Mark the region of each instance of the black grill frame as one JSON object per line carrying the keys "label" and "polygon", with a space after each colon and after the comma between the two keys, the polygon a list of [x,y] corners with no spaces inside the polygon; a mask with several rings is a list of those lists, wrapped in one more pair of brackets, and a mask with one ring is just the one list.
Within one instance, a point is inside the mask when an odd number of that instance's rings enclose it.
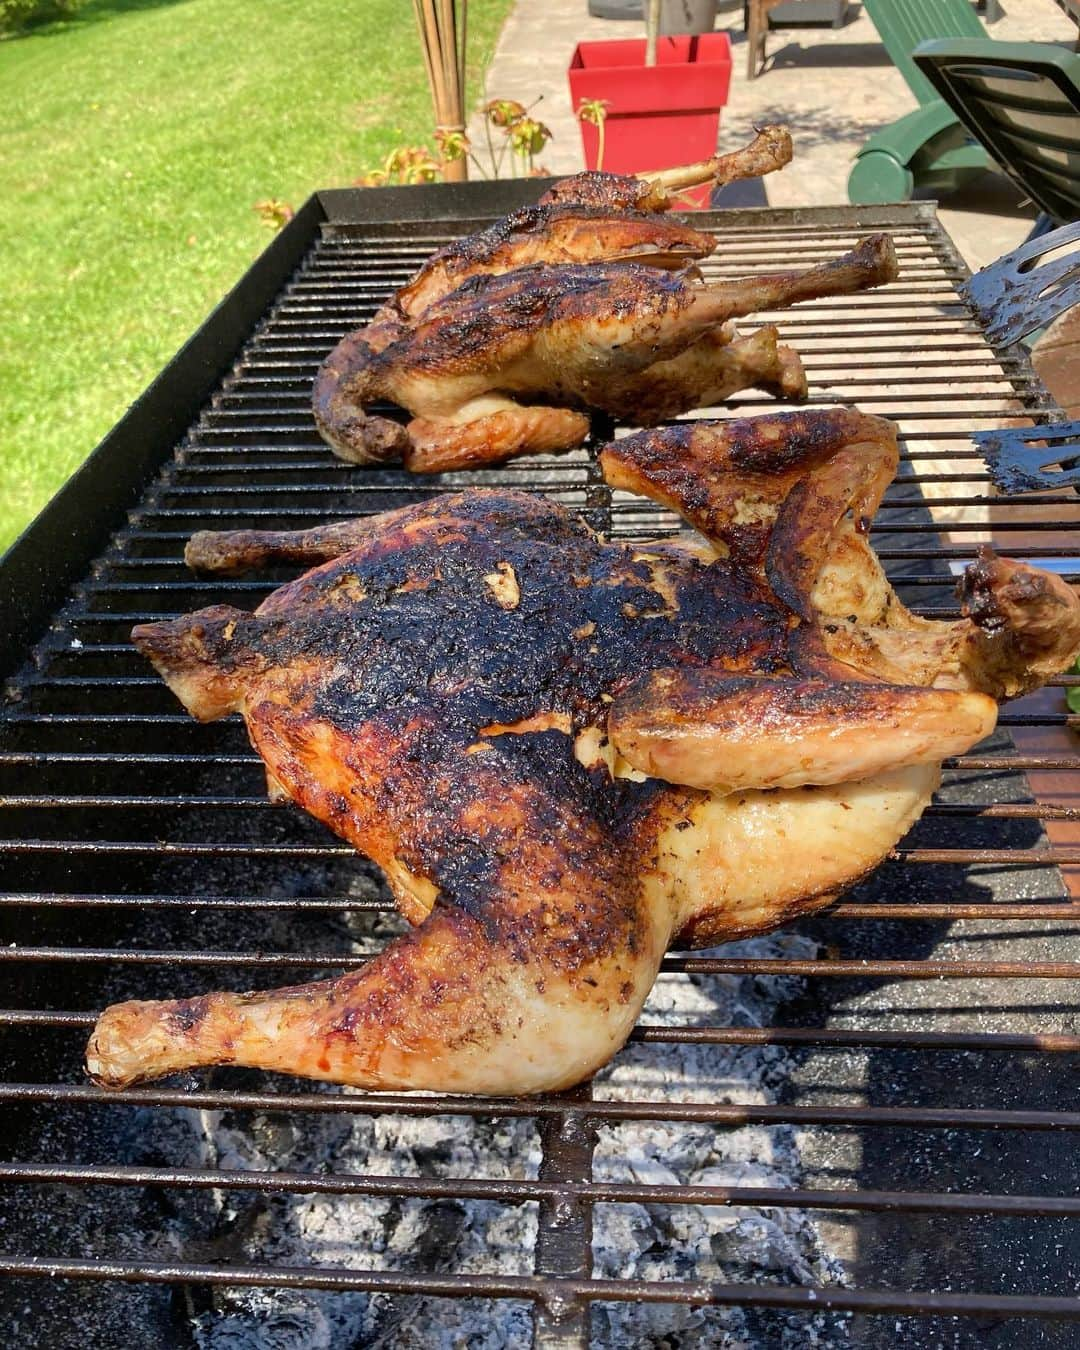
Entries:
{"label": "black grill frame", "polygon": [[[282,844],[258,832],[268,804],[259,792],[139,791],[139,774],[164,765],[167,778],[225,763],[245,773],[255,756],[212,732],[194,754],[190,718],[168,708],[155,675],[131,673],[126,627],[225,597],[253,605],[269,585],[190,581],[178,561],[183,540],[197,527],[319,523],[349,512],[343,503],[379,510],[443,490],[447,484],[337,466],[317,440],[306,404],[317,359],[437,243],[535,197],[535,183],[319,194],[310,200],[3,561],[0,576],[9,700],[0,724],[0,768],[28,779],[0,796],[0,855],[20,877],[61,877],[74,858],[180,862],[197,870],[240,857],[268,865],[352,860],[352,851],[323,832]],[[1080,1111],[1043,1108],[625,1102],[593,1099],[589,1088],[538,1100],[420,1098],[402,1093],[361,1099],[317,1092],[147,1087],[114,1098],[78,1082],[0,1083],[0,1105],[9,1111],[188,1106],[277,1113],[350,1111],[532,1117],[539,1123],[544,1158],[536,1181],[447,1183],[413,1179],[66,1165],[16,1160],[0,1165],[0,1182],[10,1185],[225,1187],[536,1200],[540,1217],[533,1278],[421,1274],[50,1258],[15,1251],[0,1258],[7,1276],[346,1289],[533,1300],[538,1344],[583,1344],[590,1301],[618,1299],[912,1314],[1080,1319],[1080,1299],[1056,1294],[824,1288],[591,1280],[590,1225],[595,1203],[791,1205],[856,1213],[1078,1217],[1077,1196],[865,1190],[619,1187],[590,1180],[596,1128],[631,1119],[699,1120],[730,1128],[749,1122],[870,1130],[1071,1133],[1080,1129]],[[946,452],[954,464],[919,481],[957,485],[938,506],[987,504],[989,477],[968,436],[974,416],[992,417],[1007,398],[1036,422],[1061,418],[1019,349],[991,350],[955,292],[968,273],[926,202],[902,206],[715,213],[707,223],[721,235],[720,267],[744,271],[780,254],[808,259],[833,255],[866,231],[884,227],[897,235],[904,272],[899,284],[867,297],[814,305],[777,317],[815,375],[851,365],[834,344],[868,342],[891,371],[925,364],[912,342],[941,337],[954,369],[879,387],[854,374],[830,386],[861,406],[922,424],[905,428],[903,476],[886,497],[878,551],[930,614],[957,612],[942,590],[947,563],[966,556],[970,522],[952,529],[961,542],[944,545],[909,475]],[[0,894],[0,922],[24,920],[44,937],[0,949],[0,957],[34,993],[66,971],[113,966],[191,968],[213,988],[215,967],[276,968],[291,980],[312,969],[356,965],[363,959],[332,952],[192,951],[47,942],[50,925],[89,925],[118,910],[356,910],[381,906],[347,897],[97,891],[16,885]],[[1080,863],[1080,849],[1033,836],[1039,821],[1080,819],[1076,806],[994,799],[934,805],[927,817],[947,832],[994,821],[981,847],[903,845],[896,854],[904,869],[933,869],[935,899],[920,879],[897,900],[854,898],[837,906],[824,924],[985,920],[1001,925],[1077,920],[1080,904],[1060,892],[1049,899],[959,903],[941,895],[959,867],[1034,869]],[[1071,1064],[1080,1036],[1061,1026],[1027,1032],[816,1027],[644,1027],[634,1042],[807,1047],[1038,1058],[1046,1065]],[[808,962],[671,956],[664,969],[696,975],[792,975],[814,980],[997,981],[1006,998],[1030,981],[1070,981],[1080,975],[1071,929],[1051,959],[925,959],[892,952]],[[656,529],[656,510],[609,492],[588,456],[516,462],[494,476],[557,495],[616,538]],[[1077,499],[1066,493],[1040,496],[1041,520],[1011,523],[1005,502],[998,536],[1020,527],[1039,540],[1001,549],[1006,555],[1073,558],[1077,546],[1052,513]],[[957,775],[1076,770],[1080,761],[1064,751],[1015,755],[1001,746],[950,762]],[[85,1029],[93,1013],[13,1002],[0,1019],[19,1056],[23,1038]],[[161,840],[152,822],[188,810],[209,812],[224,838]],[[1076,726],[1054,694],[1004,713],[1003,727]],[[131,791],[63,791],[65,773],[95,775],[104,767],[132,773]],[[329,296],[311,265],[320,258],[345,258]],[[127,838],[80,837],[97,818],[120,820]],[[229,843],[230,820],[253,818],[258,842]],[[350,291],[348,258],[376,259]],[[767,411],[770,400],[751,394],[737,400],[744,411]],[[42,820],[53,830],[42,838],[21,828]],[[132,748],[144,735],[159,738],[150,751]],[[103,674],[57,674],[89,664]],[[448,476],[455,488],[482,476]]]}

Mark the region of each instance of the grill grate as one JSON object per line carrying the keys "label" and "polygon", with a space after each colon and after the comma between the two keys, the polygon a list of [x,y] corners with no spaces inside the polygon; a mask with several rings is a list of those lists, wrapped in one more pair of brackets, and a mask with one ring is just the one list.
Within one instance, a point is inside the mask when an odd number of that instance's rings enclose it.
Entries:
{"label": "grill grate", "polygon": [[[748,1309],[756,1316],[865,1315],[857,1344],[895,1344],[893,1326],[869,1315],[908,1316],[904,1344],[938,1343],[944,1316],[1037,1317],[1041,1344],[1068,1344],[1080,1261],[1069,1220],[1080,1216],[1070,1156],[1080,1113],[1071,1108],[1080,1040],[1069,998],[1080,970],[1079,908],[1055,867],[1080,864],[1073,754],[1061,681],[1008,709],[992,742],[948,763],[943,792],[893,858],[827,916],[798,926],[811,945],[788,955],[669,956],[665,978],[773,991],[783,1005],[782,1026],[670,1018],[638,1027],[625,1054],[672,1055],[688,1045],[715,1056],[762,1048],[782,1056],[772,1100],[734,1101],[705,1081],[627,1096],[605,1078],[565,1096],[528,1100],[356,1095],[218,1071],[186,1090],[166,1085],[110,1096],[81,1083],[81,1044],[96,1009],[109,1000],[289,981],[360,964],[395,929],[374,871],[312,821],[266,802],[260,768],[238,721],[196,726],[126,642],[131,625],[221,600],[252,608],[279,580],[196,582],[182,566],[183,543],[196,528],[294,528],[425,499],[454,486],[507,483],[553,496],[617,539],[673,533],[675,517],[605,487],[586,452],[431,480],[343,467],[321,445],[307,408],[312,377],[327,348],[362,322],[435,246],[476,225],[327,222],[175,452],[65,603],[28,665],[15,677],[0,728],[0,925],[10,1007],[0,1012],[6,1075],[0,1093],[11,1126],[0,1175],[1,1267],[17,1304],[45,1297],[29,1277],[63,1276],[81,1288],[184,1289],[159,1343],[188,1344],[178,1327],[211,1305],[215,1286],[509,1301],[531,1309],[538,1343],[575,1346],[588,1336],[590,1308],[628,1301]],[[969,435],[1006,417],[1057,417],[1022,354],[989,348],[955,291],[967,273],[926,205],[878,211],[730,212],[710,218],[722,241],[707,275],[736,276],[834,257],[871,225],[893,233],[902,277],[885,291],[769,315],[805,357],[813,403],[845,401],[900,421],[903,464],[874,527],[874,541],[903,599],[924,615],[955,616],[951,576],[991,533],[1004,556],[1032,558],[1077,580],[1077,498],[1068,493],[1000,500]],[[354,1269],[348,1256],[300,1267],[241,1259],[248,1248],[195,1241],[167,1253],[151,1240],[181,1196],[200,1193],[325,1195],[535,1207],[535,1243],[520,1267],[444,1269],[433,1253],[398,1270]],[[139,1154],[133,1136],[208,1113],[242,1131],[286,1130],[296,1120],[438,1118],[534,1124],[537,1166],[512,1177],[357,1174],[332,1167],[262,1171]],[[592,1277],[596,1207],[686,1206],[841,1215],[847,1281],[783,1283],[758,1269],[737,1280]],[[806,1184],[760,1186],[614,1182],[594,1176],[596,1142],[640,1121],[735,1131],[751,1126],[799,1132]],[[155,1196],[123,1211],[144,1224],[148,1257],[116,1244],[108,1228],[64,1230],[72,1204]],[[732,401],[742,414],[775,408],[773,401],[749,392]]]}

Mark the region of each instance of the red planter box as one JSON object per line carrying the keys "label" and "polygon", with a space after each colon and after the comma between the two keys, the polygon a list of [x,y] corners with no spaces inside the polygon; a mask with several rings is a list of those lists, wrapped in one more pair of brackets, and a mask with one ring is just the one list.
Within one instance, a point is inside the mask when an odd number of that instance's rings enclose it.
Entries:
{"label": "red planter box", "polygon": [[[657,65],[645,67],[645,38],[581,43],[576,47],[568,74],[574,111],[586,98],[608,101],[602,169],[623,174],[665,168],[706,158],[716,151],[721,110],[727,101],[731,72],[730,40],[726,31],[658,38]],[[580,123],[587,167],[597,168],[598,129],[589,123]],[[687,194],[700,206],[708,205],[708,185]]]}

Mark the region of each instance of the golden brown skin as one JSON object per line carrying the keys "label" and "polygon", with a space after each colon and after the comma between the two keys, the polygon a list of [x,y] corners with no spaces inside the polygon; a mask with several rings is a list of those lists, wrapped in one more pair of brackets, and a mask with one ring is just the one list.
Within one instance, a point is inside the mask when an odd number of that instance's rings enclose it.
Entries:
{"label": "golden brown skin", "polygon": [[[585,418],[565,409],[558,415],[512,404],[454,420],[471,424],[450,434],[445,417],[433,419],[421,413],[407,431],[391,419],[366,417],[360,397],[371,358],[402,340],[427,311],[471,278],[504,274],[524,267],[582,265],[601,262],[632,262],[675,271],[706,257],[716,245],[713,235],[658,216],[673,204],[669,193],[711,180],[718,184],[771,172],[791,161],[791,139],[786,127],[768,126],[759,131],[753,142],[728,155],[636,178],[593,172],[560,181],[539,201],[437,251],[379,310],[367,326],[344,339],[329,356],[316,381],[313,399],[316,425],[340,457],[361,464],[402,457],[414,471],[431,472],[495,462],[521,454],[563,449],[579,444],[588,430]],[[666,388],[666,407],[700,406],[755,384],[789,398],[805,394],[805,379],[797,354],[784,346],[765,354],[760,340],[751,337],[745,350],[715,356],[719,341],[677,370],[660,372],[655,383]]]}
{"label": "golden brown skin", "polygon": [[604,207],[571,203],[521,208],[483,230],[451,243],[434,253],[413,278],[396,293],[394,313],[413,323],[425,310],[474,275],[498,275],[523,266],[623,261],[638,262],[665,270],[678,270],[710,255],[715,247],[715,236],[684,224],[640,211],[626,210],[615,213]]}
{"label": "golden brown skin", "polygon": [[[725,352],[734,335],[731,319],[821,296],[852,293],[896,278],[896,259],[889,237],[875,234],[842,257],[809,270],[706,285],[696,279],[628,263],[524,267],[507,274],[475,276],[434,304],[380,351],[373,351],[363,332],[346,338],[325,362],[315,383],[314,410],[318,429],[343,459],[370,464],[399,456],[414,473],[500,462],[521,453],[567,449],[582,443],[591,409],[640,423],[660,420],[716,400],[751,383],[797,396],[806,386],[795,354],[777,346],[773,329]],[[400,404],[414,416],[408,427],[364,412],[367,405],[381,398]]]}
{"label": "golden brown skin", "polygon": [[[862,533],[896,458],[895,428],[879,419],[837,410],[688,426],[625,438],[600,457],[608,480],[670,503],[707,536],[703,546],[605,544],[557,505],[513,491],[472,492],[300,535],[195,536],[189,561],[228,572],[277,558],[326,561],[273,593],[253,615],[224,605],[134,630],[133,639],[196,718],[242,712],[271,784],[381,865],[401,911],[417,927],[357,973],[285,991],[120,1004],[102,1014],[87,1047],[87,1066],[97,1081],[115,1088],[182,1068],[221,1063],[271,1068],[360,1086],[510,1094],[566,1087],[596,1071],[627,1037],[669,943],[704,944],[762,931],[828,903],[887,854],[930,800],[942,756],[964,750],[994,726],[995,706],[981,682],[1027,684],[1049,665],[1065,666],[1080,647],[1080,604],[1033,569],[982,560],[969,571],[972,620],[892,630],[893,679],[830,651],[833,601],[865,610],[867,651],[877,651],[881,573]],[[993,666],[975,655],[984,641],[996,644]],[[924,636],[942,634],[935,667]],[[915,636],[907,667],[902,636]]]}

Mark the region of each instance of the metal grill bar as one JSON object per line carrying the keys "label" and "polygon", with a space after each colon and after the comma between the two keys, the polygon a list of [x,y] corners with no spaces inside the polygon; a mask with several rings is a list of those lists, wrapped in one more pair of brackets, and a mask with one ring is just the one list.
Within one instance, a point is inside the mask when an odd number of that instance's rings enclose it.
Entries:
{"label": "metal grill bar", "polygon": [[[1080,978],[1080,962],[897,961],[868,959],[813,961],[773,959],[750,960],[683,957],[668,957],[661,963],[660,972],[705,975],[776,975],[849,978],[853,977],[903,979],[981,979],[985,977],[1070,980]],[[346,970],[363,967],[371,958],[371,950],[358,956],[323,952],[292,953],[228,951],[169,951],[14,946],[0,948],[0,962],[94,963],[105,962],[121,965],[216,966],[230,968],[240,966],[311,969],[321,967]]]}
{"label": "metal grill bar", "polygon": [[[119,1093],[68,1084],[0,1083],[0,1107],[26,1103],[60,1106],[67,1104],[131,1107],[172,1106],[203,1110],[245,1111],[287,1114],[357,1112],[367,1115],[445,1115],[506,1118],[562,1119],[568,1108],[558,1097],[523,1098],[426,1096],[385,1093],[361,1097],[330,1093],[269,1093],[131,1088]],[[847,1130],[863,1127],[929,1130],[1080,1131],[1080,1112],[1062,1111],[889,1107],[769,1105],[696,1102],[594,1100],[586,1113],[591,1122],[657,1121],[675,1123],[691,1122],[723,1125],[732,1128],[748,1125],[798,1125]]]}
{"label": "metal grill bar", "polygon": [[[256,858],[350,860],[354,852],[345,845],[191,843],[160,840],[153,843],[141,840],[13,839],[0,841],[0,855],[44,855],[60,853],[100,855],[135,855],[146,854],[175,858]],[[1080,864],[1079,848],[1010,849],[953,849],[895,848],[889,856],[907,863],[962,866],[995,865],[1035,868]],[[4,949],[0,948],[0,960],[4,959]]]}
{"label": "metal grill bar", "polygon": [[[356,897],[271,899],[263,897],[246,897],[191,895],[78,894],[74,895],[0,894],[0,908],[70,909],[75,910],[113,908],[146,910],[155,909],[234,911],[277,910],[289,913],[385,913],[393,908],[388,900],[365,901]],[[1080,902],[1049,904],[1034,902],[1011,904],[999,901],[981,904],[917,902],[908,905],[877,901],[867,904],[839,903],[820,916],[820,922],[860,918],[910,919],[914,920],[991,918],[996,920],[1065,918],[1080,917]]]}
{"label": "metal grill bar", "polygon": [[787,1189],[756,1187],[677,1186],[472,1179],[441,1180],[426,1178],[293,1172],[258,1173],[234,1169],[19,1164],[0,1164],[0,1183],[135,1186],[151,1186],[277,1192],[485,1200],[510,1203],[578,1201],[591,1203],[734,1206],[878,1212],[997,1215],[1028,1217],[1080,1217],[1080,1198],[1029,1196]]}
{"label": "metal grill bar", "polygon": [[[81,810],[88,808],[123,811],[168,809],[173,810],[274,810],[276,805],[266,798],[253,797],[129,796],[86,795],[76,796],[43,795],[0,795],[0,810],[58,809]],[[1080,819],[1080,808],[1043,804],[1003,804],[974,806],[956,805],[933,805],[924,812],[924,819],[959,817],[1007,819],[1048,819],[1071,820]]]}
{"label": "metal grill bar", "polygon": [[1080,1320],[1080,1300],[1054,1296],[991,1296],[950,1293],[903,1294],[885,1290],[863,1291],[779,1286],[657,1282],[638,1280],[581,1280],[515,1276],[414,1276],[371,1271],[346,1271],[336,1268],[301,1268],[232,1265],[225,1269],[212,1265],[94,1260],[19,1259],[0,1256],[0,1272],[8,1276],[120,1280],[388,1293],[417,1294],[448,1298],[500,1297],[510,1299],[530,1298],[554,1311],[556,1323],[572,1311],[575,1300],[674,1303],[698,1306],[753,1304],[760,1307],[921,1315],[1010,1317],[1022,1315]]}

